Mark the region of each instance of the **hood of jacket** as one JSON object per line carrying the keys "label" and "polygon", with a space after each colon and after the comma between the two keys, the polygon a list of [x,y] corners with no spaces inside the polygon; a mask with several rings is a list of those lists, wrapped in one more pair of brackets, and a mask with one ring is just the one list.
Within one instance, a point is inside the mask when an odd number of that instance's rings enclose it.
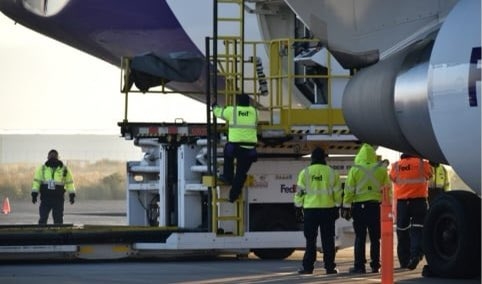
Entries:
{"label": "hood of jacket", "polygon": [[364,143],[357,154],[355,158],[355,164],[358,165],[365,165],[377,162],[377,158],[376,153],[374,149],[371,145]]}
{"label": "hood of jacket", "polygon": [[45,166],[53,168],[62,167],[63,167],[63,162],[57,159],[53,158],[50,159],[45,162]]}

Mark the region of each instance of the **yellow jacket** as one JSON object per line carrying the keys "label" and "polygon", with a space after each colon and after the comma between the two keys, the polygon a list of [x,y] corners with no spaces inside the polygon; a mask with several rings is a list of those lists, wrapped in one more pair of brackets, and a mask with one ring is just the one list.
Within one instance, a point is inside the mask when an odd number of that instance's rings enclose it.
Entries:
{"label": "yellow jacket", "polygon": [[437,165],[439,166],[433,167],[432,168],[432,173],[433,173],[432,177],[429,181],[429,188],[440,188],[445,190],[443,191],[446,191],[450,190],[450,183],[447,171],[445,167],[441,164]]}
{"label": "yellow jacket", "polygon": [[297,192],[294,197],[295,206],[306,208],[327,208],[340,207],[342,200],[342,193],[339,176],[338,172],[329,166],[322,164],[313,164],[299,172],[297,183]]}
{"label": "yellow jacket", "polygon": [[42,189],[54,189],[58,190],[65,189],[69,193],[75,193],[75,187],[72,173],[69,168],[64,165],[57,167],[53,168],[45,165],[42,165],[36,169],[32,185],[32,192],[38,192]]}
{"label": "yellow jacket", "polygon": [[382,165],[382,162],[378,162],[375,151],[369,144],[363,144],[355,158],[355,165],[351,167],[345,184],[344,194],[343,207],[350,208],[352,203],[358,202],[371,201],[381,202],[382,192],[382,187],[391,187],[391,183],[388,175],[388,171],[386,167]]}
{"label": "yellow jacket", "polygon": [[228,142],[237,143],[247,148],[254,148],[257,143],[257,129],[258,117],[257,110],[251,106],[231,106],[221,107],[216,105],[213,109],[213,114],[217,117],[226,120],[229,126],[228,131]]}

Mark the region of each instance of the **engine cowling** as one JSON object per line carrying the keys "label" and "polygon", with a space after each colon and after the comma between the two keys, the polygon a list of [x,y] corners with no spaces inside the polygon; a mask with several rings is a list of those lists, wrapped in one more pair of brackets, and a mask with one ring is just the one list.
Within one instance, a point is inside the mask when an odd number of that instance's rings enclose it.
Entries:
{"label": "engine cowling", "polygon": [[358,72],[350,81],[346,87],[343,99],[343,111],[345,120],[351,131],[362,141],[382,146],[402,152],[406,152],[418,155],[427,159],[451,165],[463,180],[475,191],[480,193],[481,168],[480,63],[480,1],[461,1],[449,15],[437,33],[432,34],[402,51]]}

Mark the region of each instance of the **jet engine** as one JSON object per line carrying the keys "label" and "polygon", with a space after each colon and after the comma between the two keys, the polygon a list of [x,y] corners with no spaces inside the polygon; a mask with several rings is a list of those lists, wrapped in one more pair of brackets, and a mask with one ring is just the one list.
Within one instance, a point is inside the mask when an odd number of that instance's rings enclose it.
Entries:
{"label": "jet engine", "polygon": [[481,65],[480,60],[480,1],[461,1],[449,15],[439,31],[414,44],[402,51],[356,73],[347,85],[343,98],[343,111],[345,120],[351,131],[362,141],[382,146],[402,152],[411,153],[430,160],[451,165],[463,180],[475,191],[480,193],[481,171],[481,129],[480,96]]}
{"label": "jet engine", "polygon": [[449,164],[475,193],[453,189],[437,198],[430,208],[424,225],[423,240],[423,249],[428,264],[423,273],[445,277],[467,278],[480,275],[481,174],[481,22],[481,4],[479,0],[458,1],[438,31],[415,43],[404,50],[356,73],[346,87],[343,99],[343,111],[346,122],[350,129],[361,141],[413,154],[434,161]]}

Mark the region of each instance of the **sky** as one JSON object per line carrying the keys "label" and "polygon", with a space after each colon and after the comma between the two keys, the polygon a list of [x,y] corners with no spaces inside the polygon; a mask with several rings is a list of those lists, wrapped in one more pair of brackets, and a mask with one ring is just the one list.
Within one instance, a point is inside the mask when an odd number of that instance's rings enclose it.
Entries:
{"label": "sky", "polygon": [[[120,91],[120,69],[108,63],[14,23],[0,12],[0,133],[18,133],[119,134],[117,123],[124,119],[124,96]],[[176,94],[145,94],[133,93],[129,98],[128,121],[142,121],[171,122],[180,117],[187,122],[205,122],[205,106],[189,98]]]}

